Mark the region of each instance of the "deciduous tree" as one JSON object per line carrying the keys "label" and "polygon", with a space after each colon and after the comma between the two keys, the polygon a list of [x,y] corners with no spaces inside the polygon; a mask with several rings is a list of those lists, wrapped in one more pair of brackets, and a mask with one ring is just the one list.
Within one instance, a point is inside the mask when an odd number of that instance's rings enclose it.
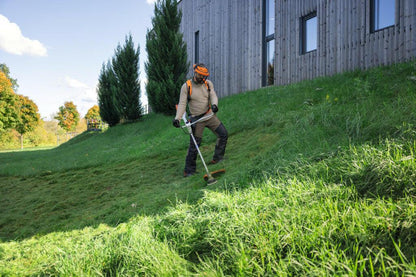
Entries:
{"label": "deciduous tree", "polygon": [[88,130],[95,129],[93,130],[101,129],[101,120],[100,113],[98,105],[94,105],[94,106],[90,108],[84,118],[85,118]]}
{"label": "deciduous tree", "polygon": [[70,102],[65,102],[63,106],[59,107],[59,111],[56,116],[55,119],[57,119],[59,123],[57,124],[62,128],[67,132],[74,131],[79,121],[80,117],[76,107],[72,101],[68,101]]}
{"label": "deciduous tree", "polygon": [[10,71],[6,64],[2,63],[1,65],[0,63],[0,71],[2,71],[10,81],[11,82],[13,91],[16,92],[19,86],[18,85],[17,80],[10,77]]}
{"label": "deciduous tree", "polygon": [[95,105],[88,110],[86,116],[85,114],[85,119],[90,120],[101,120],[100,114],[100,110],[98,105]]}
{"label": "deciduous tree", "polygon": [[12,84],[4,72],[0,71],[0,130],[5,130],[14,127],[17,122],[18,118],[18,97],[14,92],[12,88]]}
{"label": "deciduous tree", "polygon": [[21,149],[23,149],[23,135],[29,131],[33,131],[38,124],[39,124],[40,118],[37,105],[31,100],[27,96],[18,95],[19,100],[18,103],[19,111],[19,115],[18,120],[16,124],[15,129],[20,135]]}

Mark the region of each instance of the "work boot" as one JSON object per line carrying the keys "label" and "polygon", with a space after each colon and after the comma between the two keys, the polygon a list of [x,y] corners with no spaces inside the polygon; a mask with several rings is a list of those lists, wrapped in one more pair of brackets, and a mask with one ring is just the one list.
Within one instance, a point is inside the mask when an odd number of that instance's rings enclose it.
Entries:
{"label": "work boot", "polygon": [[189,177],[194,175],[194,173],[190,173],[184,172],[184,177],[186,177],[184,178]]}
{"label": "work boot", "polygon": [[223,161],[223,159],[221,159],[217,161],[216,160],[212,160],[208,163],[211,165],[217,164]]}

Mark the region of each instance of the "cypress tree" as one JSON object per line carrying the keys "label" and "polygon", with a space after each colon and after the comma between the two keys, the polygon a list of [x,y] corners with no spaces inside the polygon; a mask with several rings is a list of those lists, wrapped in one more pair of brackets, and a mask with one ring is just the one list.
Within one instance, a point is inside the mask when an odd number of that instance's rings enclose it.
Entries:
{"label": "cypress tree", "polygon": [[146,33],[146,48],[148,56],[148,60],[145,65],[148,81],[146,88],[149,103],[153,111],[157,113],[163,113],[167,115],[171,115],[175,114],[175,105],[178,101],[181,87],[186,80],[186,75],[188,70],[189,64],[187,60],[186,44],[183,40],[183,36],[180,30],[180,26],[182,14],[178,9],[177,0],[160,0],[155,5],[154,16],[152,19],[152,24],[153,28]]}
{"label": "cypress tree", "polygon": [[100,115],[103,121],[109,124],[110,127],[114,126],[120,122],[120,115],[117,93],[117,79],[114,73],[110,62],[108,62],[107,65],[103,64],[100,74],[97,92],[98,96],[98,100]]}
{"label": "cypress tree", "polygon": [[112,65],[116,80],[118,104],[121,118],[128,120],[136,120],[140,118],[143,112],[140,101],[140,92],[139,69],[139,58],[140,48],[135,49],[131,34],[126,36],[125,43],[122,48],[119,44],[115,52],[115,56],[112,59]]}

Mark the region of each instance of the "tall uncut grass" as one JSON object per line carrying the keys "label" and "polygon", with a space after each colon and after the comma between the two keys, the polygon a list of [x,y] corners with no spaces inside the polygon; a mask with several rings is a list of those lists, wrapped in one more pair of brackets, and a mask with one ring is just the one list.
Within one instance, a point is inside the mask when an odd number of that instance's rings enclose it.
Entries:
{"label": "tall uncut grass", "polygon": [[[219,116],[230,133],[225,162],[209,169],[226,168],[227,172],[214,186],[204,186],[202,165],[198,164],[199,174],[190,178],[182,178],[181,174],[189,138],[171,126],[171,118],[152,114],[140,122],[116,127],[100,134],[86,133],[57,148],[50,150],[10,153],[0,153],[0,276],[358,276],[416,276],[416,208],[415,204],[416,188],[416,62],[412,62],[337,75],[280,87],[270,87],[221,99]],[[211,157],[216,138],[206,131],[201,149],[207,160]]]}

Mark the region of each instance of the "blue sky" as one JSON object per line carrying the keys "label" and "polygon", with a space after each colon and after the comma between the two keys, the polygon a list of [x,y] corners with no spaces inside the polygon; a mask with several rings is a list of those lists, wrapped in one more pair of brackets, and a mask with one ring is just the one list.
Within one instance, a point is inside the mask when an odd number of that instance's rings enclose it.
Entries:
{"label": "blue sky", "polygon": [[[10,69],[11,77],[17,79],[19,86],[17,93],[27,96],[37,104],[42,118],[49,121],[52,115],[67,101],[73,101],[83,117],[89,108],[97,103],[96,87],[102,64],[106,62],[114,55],[114,51],[118,44],[124,45],[125,36],[131,33],[136,47],[140,45],[140,78],[145,79],[144,63],[147,59],[145,48],[145,38],[147,30],[151,28],[151,20],[153,16],[155,0],[0,0],[0,63],[5,63]],[[146,103],[147,99],[141,98]],[[142,93],[144,88],[142,84]]]}

